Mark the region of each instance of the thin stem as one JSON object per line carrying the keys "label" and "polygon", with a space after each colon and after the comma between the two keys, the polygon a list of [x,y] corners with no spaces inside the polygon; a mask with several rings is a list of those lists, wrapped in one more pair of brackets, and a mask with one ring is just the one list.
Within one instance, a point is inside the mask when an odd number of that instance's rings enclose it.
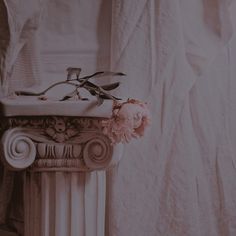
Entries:
{"label": "thin stem", "polygon": [[59,82],[58,82],[54,84],[53,84],[43,91],[42,91],[40,95],[43,95],[51,89],[58,85],[63,84],[67,84],[72,85],[76,87],[80,86],[77,84],[72,83],[67,81],[61,81]]}
{"label": "thin stem", "polygon": [[80,78],[80,80],[86,80],[95,76],[100,75],[98,74],[102,74],[105,72],[97,72],[93,74],[88,76],[83,76],[85,77]]}
{"label": "thin stem", "polygon": [[[77,91],[79,88],[83,88],[87,89],[92,95],[100,96],[98,97],[104,96],[107,98],[114,100],[119,99],[113,96],[101,86],[99,86],[90,82],[89,83],[89,79],[93,77],[110,76],[122,76],[126,75],[120,72],[115,72],[103,71],[101,72],[97,72],[91,75],[85,76],[81,78],[71,79],[65,81],[61,81],[53,84],[46,89],[41,92],[37,93],[25,91],[18,91],[14,92],[18,95],[33,96],[39,96],[44,95],[50,90],[56,86],[58,85],[65,84],[71,85],[75,87]],[[114,86],[114,84],[111,84],[115,88],[118,87],[119,85],[117,86],[117,82],[115,87]],[[71,81],[75,81],[76,83],[71,82]],[[92,84],[92,88],[91,86]]]}
{"label": "thin stem", "polygon": [[58,85],[63,84],[67,84],[77,87],[75,88],[79,87],[79,85],[74,83],[72,83],[68,81],[62,81],[55,83],[50,86],[46,89],[41,92],[37,93],[30,92],[24,91],[16,91],[15,93],[18,95],[38,96],[45,95],[45,93],[46,93],[51,89]]}

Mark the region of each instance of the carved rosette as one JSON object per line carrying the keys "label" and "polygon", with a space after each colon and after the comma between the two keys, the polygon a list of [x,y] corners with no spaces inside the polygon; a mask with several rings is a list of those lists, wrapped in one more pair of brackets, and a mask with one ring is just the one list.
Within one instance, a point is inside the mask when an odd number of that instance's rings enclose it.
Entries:
{"label": "carved rosette", "polygon": [[114,150],[109,138],[102,133],[101,118],[86,118],[64,117],[36,117],[32,118],[28,117],[17,117],[13,118],[5,118],[2,123],[5,125],[1,127],[2,136],[1,147],[3,162],[10,168],[16,170],[21,170],[27,168],[32,171],[54,171],[58,170],[71,171],[82,171],[103,170],[109,168],[111,164],[114,165],[114,160],[112,160]]}

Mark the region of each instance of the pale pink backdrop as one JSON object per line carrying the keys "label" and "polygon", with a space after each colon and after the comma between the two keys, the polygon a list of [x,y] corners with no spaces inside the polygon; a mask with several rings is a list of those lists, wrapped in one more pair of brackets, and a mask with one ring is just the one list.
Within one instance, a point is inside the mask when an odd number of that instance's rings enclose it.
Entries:
{"label": "pale pink backdrop", "polygon": [[[152,113],[152,126],[144,138],[133,142],[126,146],[123,161],[108,176],[107,235],[112,236],[186,236],[232,236],[236,234],[236,144],[236,97],[235,93],[236,85],[236,41],[232,25],[236,27],[236,5],[234,1],[220,0],[139,0],[127,1],[123,0],[76,1],[52,0],[45,3],[39,37],[40,53],[34,52],[32,57],[43,61],[41,66],[37,59],[31,67],[40,68],[38,73],[29,76],[29,80],[34,79],[47,83],[64,77],[64,71],[67,66],[82,66],[84,73],[108,68],[125,72],[127,76],[117,94],[124,97],[137,98],[148,102]],[[13,87],[20,87],[19,77],[15,72]],[[29,54],[22,60],[29,60]]]}

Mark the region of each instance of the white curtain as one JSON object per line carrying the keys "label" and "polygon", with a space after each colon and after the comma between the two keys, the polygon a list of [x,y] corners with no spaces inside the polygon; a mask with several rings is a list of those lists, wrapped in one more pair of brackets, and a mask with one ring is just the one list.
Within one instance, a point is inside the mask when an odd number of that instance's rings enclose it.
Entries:
{"label": "white curtain", "polygon": [[1,17],[0,26],[1,39],[0,56],[0,68],[1,96],[8,94],[17,88],[28,87],[33,85],[39,83],[40,79],[41,67],[38,34],[39,26],[41,21],[41,17],[43,2],[43,0],[22,1],[0,0],[0,19]]}
{"label": "white curtain", "polygon": [[152,113],[152,125],[145,138],[127,145],[124,158],[116,170],[110,173],[110,185],[109,220],[108,235],[119,235],[178,236],[187,235],[196,236],[209,235],[214,236],[235,235],[236,227],[235,180],[236,176],[235,165],[235,125],[232,118],[235,118],[235,93],[233,89],[235,73],[230,67],[235,68],[231,53],[235,55],[230,47],[229,42],[233,32],[230,16],[229,9],[233,7],[228,1],[218,0],[180,0],[120,1],[113,1],[112,16],[112,56],[111,60],[112,68],[125,71],[129,75],[120,92],[127,96],[140,98],[149,102]]}
{"label": "white curtain", "polygon": [[[148,102],[152,113],[152,125],[144,138],[128,144],[121,164],[108,174],[108,191],[107,236],[144,236],[201,236],[205,235],[216,236],[236,235],[236,187],[235,154],[236,128],[234,121],[236,117],[235,100],[235,79],[236,39],[232,37],[233,31],[232,24],[236,19],[231,19],[229,9],[236,9],[233,1],[217,0],[133,0],[68,1],[46,1],[42,25],[41,40],[41,53],[44,69],[43,80],[64,78],[64,71],[67,66],[80,66],[87,72],[97,69],[105,69],[109,67],[113,70],[123,71],[128,74],[117,94],[124,97],[137,98]],[[30,81],[37,81],[38,73],[34,74]],[[8,76],[2,74],[2,80]]]}
{"label": "white curtain", "polygon": [[[41,64],[38,32],[40,23],[42,8],[42,1],[38,0],[21,1],[1,0],[0,3],[0,85],[0,97],[12,94],[13,90],[32,86],[39,83],[41,78]],[[0,176],[0,233],[7,229],[6,224],[10,224],[10,228],[13,230],[17,229],[18,233],[22,234],[23,228],[23,198],[22,191],[23,189],[21,173],[14,173],[5,169],[0,162],[0,167],[1,171]]]}

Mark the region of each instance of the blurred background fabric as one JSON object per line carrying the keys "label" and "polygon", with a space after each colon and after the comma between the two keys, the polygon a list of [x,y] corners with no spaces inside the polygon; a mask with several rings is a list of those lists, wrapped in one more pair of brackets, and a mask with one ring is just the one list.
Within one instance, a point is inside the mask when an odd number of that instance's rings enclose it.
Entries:
{"label": "blurred background fabric", "polygon": [[236,40],[232,38],[235,19],[230,16],[235,10],[235,2],[223,1],[194,1],[188,0],[174,1],[170,0],[150,1],[135,1],[113,1],[112,11],[111,62],[112,69],[124,70],[129,76],[122,88],[122,95],[139,98],[149,102],[152,114],[152,125],[149,132],[145,138],[127,145],[124,158],[117,169],[110,173],[109,222],[108,235],[132,235],[169,236],[234,235],[236,231],[235,178],[235,125],[233,121],[235,117],[235,72],[234,68],[235,46]]}
{"label": "blurred background fabric", "polygon": [[[39,6],[40,0],[33,0],[32,13],[25,15],[29,20],[38,19],[34,34],[19,34],[18,30],[28,32],[28,28],[23,26],[27,20],[18,27],[7,27],[15,24],[16,16],[20,16],[26,7],[14,8],[14,1],[5,1],[5,5],[1,3],[1,9],[7,6],[13,21],[1,25],[0,32],[6,32],[6,37],[0,55],[2,81],[6,80],[10,91],[22,86],[30,86],[39,82],[46,83],[64,78],[67,66],[81,67],[84,74],[91,73],[97,70],[112,70],[121,71],[127,74],[117,94],[125,98],[136,98],[148,102],[152,115],[152,125],[143,139],[133,141],[126,146],[123,159],[119,165],[108,173],[107,213],[106,236],[165,236],[221,236],[236,235],[236,144],[236,97],[235,93],[236,85],[236,39],[234,34],[236,23],[236,4],[234,0],[138,0],[128,1],[122,0],[72,1],[58,0],[45,1]],[[11,46],[19,45],[10,64],[6,64],[5,50]],[[24,44],[9,39],[10,35],[23,35]],[[6,20],[6,11],[1,11],[0,18]],[[11,66],[13,71],[9,79],[4,71],[11,71]],[[22,85],[21,81],[28,81]]]}

